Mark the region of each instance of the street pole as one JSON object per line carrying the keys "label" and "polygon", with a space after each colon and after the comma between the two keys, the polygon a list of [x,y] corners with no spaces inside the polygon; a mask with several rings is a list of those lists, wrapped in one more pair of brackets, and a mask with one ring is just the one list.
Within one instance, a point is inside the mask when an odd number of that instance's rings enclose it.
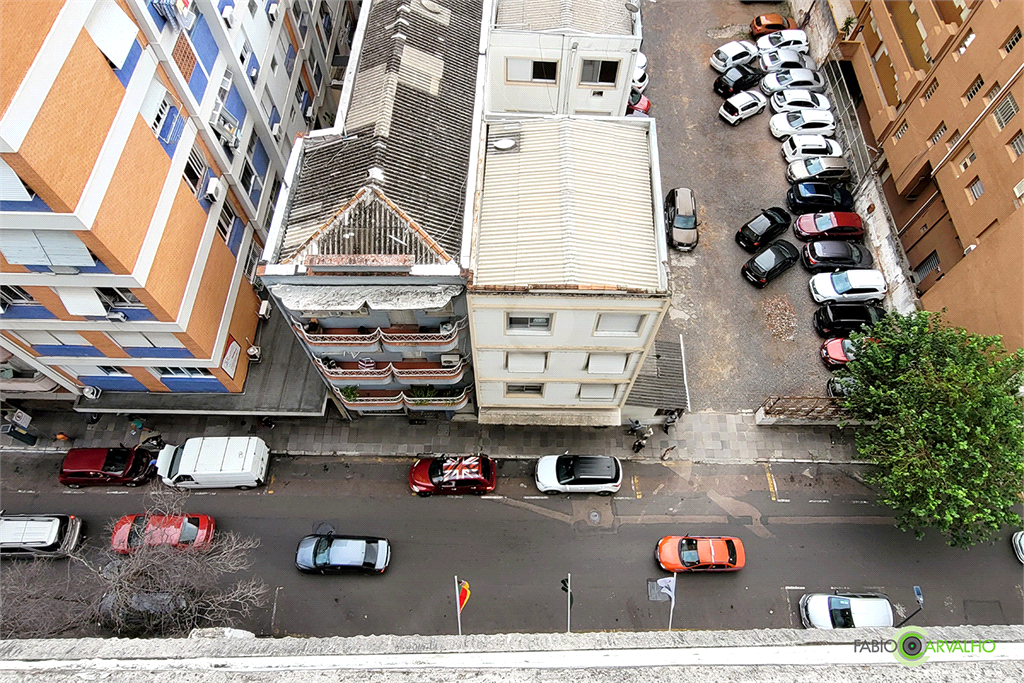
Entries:
{"label": "street pole", "polygon": [[571,573],[567,573],[567,633],[571,633],[571,608],[572,602],[571,579]]}
{"label": "street pole", "polygon": [[457,610],[458,634],[460,636],[462,635],[461,620],[461,613],[460,590],[459,582],[456,574],[454,581],[455,589],[455,598]]}
{"label": "street pole", "polygon": [[672,630],[672,625],[674,609],[675,600],[676,580],[677,574],[673,572],[672,581],[672,588],[669,620],[668,631],[671,632]]}

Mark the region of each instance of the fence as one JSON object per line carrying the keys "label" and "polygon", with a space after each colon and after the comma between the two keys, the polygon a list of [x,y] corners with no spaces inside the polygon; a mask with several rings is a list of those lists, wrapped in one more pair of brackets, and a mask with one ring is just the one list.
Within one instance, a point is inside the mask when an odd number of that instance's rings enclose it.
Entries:
{"label": "fence", "polygon": [[834,399],[825,397],[781,396],[770,396],[761,405],[755,413],[755,421],[757,425],[789,424],[825,425],[848,421],[849,416]]}

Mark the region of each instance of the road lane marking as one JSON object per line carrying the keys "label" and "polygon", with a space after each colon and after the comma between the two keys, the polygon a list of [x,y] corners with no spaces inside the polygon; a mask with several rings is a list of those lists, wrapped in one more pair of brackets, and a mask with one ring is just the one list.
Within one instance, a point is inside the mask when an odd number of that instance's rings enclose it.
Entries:
{"label": "road lane marking", "polygon": [[778,499],[777,502],[789,503],[792,500],[788,499]]}
{"label": "road lane marking", "polygon": [[829,503],[829,500],[825,499],[818,499],[814,500],[809,500],[808,503]]}
{"label": "road lane marking", "polygon": [[38,492],[34,490],[18,490],[17,493],[22,494],[35,494]]}
{"label": "road lane marking", "polygon": [[540,495],[538,496],[525,496],[521,499],[526,500],[542,500],[555,497],[553,496]]}
{"label": "road lane marking", "polygon": [[763,463],[772,501],[778,502],[776,484],[774,478],[770,470],[770,463]]}
{"label": "road lane marking", "polygon": [[79,490],[65,490],[60,493],[67,495],[82,495],[86,492],[85,491]]}
{"label": "road lane marking", "polygon": [[785,590],[805,590],[807,589],[803,586],[784,586]]}
{"label": "road lane marking", "polygon": [[663,487],[664,489],[665,484],[661,482],[655,489],[652,493],[652,495],[657,495]]}
{"label": "road lane marking", "polygon": [[485,495],[479,497],[482,499],[500,500],[504,498],[504,496],[500,495]]}
{"label": "road lane marking", "polygon": [[104,492],[108,495],[125,495],[129,493],[129,491],[125,490],[114,490]]}
{"label": "road lane marking", "polygon": [[869,500],[853,500],[852,503],[857,504],[869,504]]}
{"label": "road lane marking", "polygon": [[275,623],[279,592],[283,589],[283,586],[279,586],[275,588],[274,601],[272,613],[271,629],[273,633],[276,633]]}

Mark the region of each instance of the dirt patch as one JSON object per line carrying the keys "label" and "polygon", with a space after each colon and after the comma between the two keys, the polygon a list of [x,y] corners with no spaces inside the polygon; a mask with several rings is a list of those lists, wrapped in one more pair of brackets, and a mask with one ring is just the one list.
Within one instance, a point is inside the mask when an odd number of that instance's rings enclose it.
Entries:
{"label": "dirt patch", "polygon": [[740,25],[732,25],[713,28],[707,30],[706,34],[709,38],[720,39],[736,38],[743,39],[749,39],[750,35],[749,25],[738,24]]}
{"label": "dirt patch", "polygon": [[795,339],[797,321],[795,310],[786,295],[768,297],[763,300],[762,305],[768,328],[773,337],[785,341],[791,341]]}

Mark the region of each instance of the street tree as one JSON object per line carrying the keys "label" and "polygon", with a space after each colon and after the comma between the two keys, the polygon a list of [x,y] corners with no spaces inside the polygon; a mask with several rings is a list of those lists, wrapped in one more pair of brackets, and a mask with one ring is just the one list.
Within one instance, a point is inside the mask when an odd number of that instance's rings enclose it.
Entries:
{"label": "street tree", "polygon": [[879,489],[882,502],[895,510],[897,525],[921,538],[927,529],[937,529],[952,547],[967,547],[988,539],[1006,525],[1020,526],[1021,481],[1024,474],[1021,385],[1024,381],[1024,350],[1005,351],[998,336],[977,335],[947,324],[940,313],[922,311],[911,315],[890,314],[866,333],[851,335],[860,344],[856,356],[840,374],[853,377],[855,390],[841,402],[852,418],[866,422],[856,439],[858,456],[876,464],[867,482]]}

